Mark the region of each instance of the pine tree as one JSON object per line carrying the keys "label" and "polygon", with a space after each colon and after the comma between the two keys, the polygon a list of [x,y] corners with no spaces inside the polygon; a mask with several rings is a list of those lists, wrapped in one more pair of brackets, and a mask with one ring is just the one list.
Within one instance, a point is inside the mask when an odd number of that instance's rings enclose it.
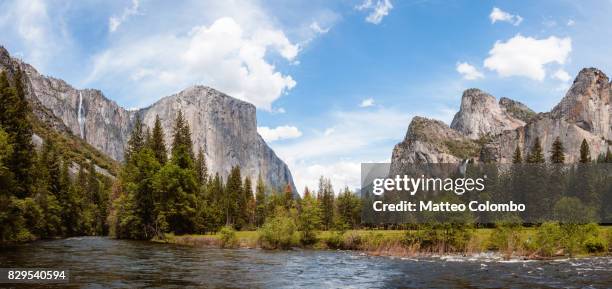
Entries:
{"label": "pine tree", "polygon": [[551,163],[560,164],[564,163],[565,159],[563,143],[561,141],[559,137],[557,137],[553,143],[552,146],[552,150],[551,157],[550,159]]}
{"label": "pine tree", "polygon": [[287,184],[284,189],[283,200],[284,198],[284,205],[286,209],[289,209],[293,207],[294,203],[293,193],[292,188],[290,184]]}
{"label": "pine tree", "polygon": [[186,169],[192,169],[194,166],[193,145],[191,140],[191,136],[190,129],[188,124],[185,120],[181,111],[179,110],[176,120],[175,119],[174,135],[172,147],[172,162],[181,168]]}
{"label": "pine tree", "polygon": [[128,141],[128,146],[126,150],[126,154],[125,157],[126,163],[130,161],[133,155],[137,154],[141,149],[145,147],[145,136],[143,130],[143,126],[142,121],[140,115],[137,114],[135,121],[133,129],[132,127],[131,135]]}
{"label": "pine tree", "polygon": [[522,163],[522,156],[521,151],[519,146],[517,145],[513,156],[513,160],[512,163],[514,164],[518,164]]}
{"label": "pine tree", "polygon": [[301,210],[298,219],[298,227],[302,234],[302,243],[306,245],[316,243],[316,230],[320,227],[321,223],[321,209],[317,199],[309,194],[305,194],[301,201]]}
{"label": "pine tree", "polygon": [[256,199],[255,197],[256,205],[256,224],[259,228],[265,222],[266,216],[266,206],[267,208],[266,200],[265,185],[261,175],[259,175],[256,188]]}
{"label": "pine tree", "polygon": [[158,162],[162,165],[166,164],[167,158],[167,151],[164,138],[165,138],[163,130],[161,124],[161,120],[157,114],[154,125],[151,135],[151,143],[150,147],[153,151]]}
{"label": "pine tree", "polygon": [[332,185],[330,180],[325,178],[321,175],[319,182],[319,189],[317,199],[319,199],[319,204],[321,207],[322,220],[322,224],[325,230],[331,229],[334,219],[334,194]]}
{"label": "pine tree", "polygon": [[590,163],[591,161],[590,149],[586,139],[583,139],[580,149],[580,163]]}
{"label": "pine tree", "polygon": [[205,156],[203,151],[201,148],[198,150],[198,154],[196,159],[195,164],[196,175],[198,179],[198,183],[201,185],[206,184],[208,180],[208,171]]}
{"label": "pine tree", "polygon": [[255,204],[251,179],[249,176],[246,176],[244,181],[243,188],[245,203],[245,207],[243,211],[243,218],[247,224],[251,225],[254,224]]}
{"label": "pine tree", "polygon": [[33,155],[32,132],[32,127],[30,119],[31,109],[26,98],[25,89],[23,85],[22,73],[19,68],[15,74],[14,87],[10,87],[5,73],[0,74],[0,125],[9,136],[13,154],[7,161],[7,166],[14,176],[15,182],[15,187],[14,191],[17,196],[22,198],[28,195],[33,183],[33,172],[32,167],[34,163]]}
{"label": "pine tree", "polygon": [[545,162],[539,137],[536,137],[535,141],[527,160],[527,163],[537,164],[538,163],[543,163]]}
{"label": "pine tree", "polygon": [[54,143],[52,139],[49,136],[44,142],[43,149],[41,155],[41,159],[44,164],[44,169],[46,173],[47,183],[49,192],[57,196],[61,194],[64,189],[62,185],[61,174],[61,165],[60,156]]}
{"label": "pine tree", "polygon": [[349,188],[345,186],[344,192],[339,195],[336,201],[337,212],[342,223],[344,223],[353,227],[360,223],[361,201],[359,197],[351,192]]}
{"label": "pine tree", "polygon": [[242,181],[240,169],[238,166],[233,166],[228,177],[224,192],[225,192],[224,196],[225,200],[224,200],[226,216],[226,225],[235,225],[239,229],[245,224],[241,217],[241,212],[246,206],[244,198],[243,199],[244,194],[242,186]]}

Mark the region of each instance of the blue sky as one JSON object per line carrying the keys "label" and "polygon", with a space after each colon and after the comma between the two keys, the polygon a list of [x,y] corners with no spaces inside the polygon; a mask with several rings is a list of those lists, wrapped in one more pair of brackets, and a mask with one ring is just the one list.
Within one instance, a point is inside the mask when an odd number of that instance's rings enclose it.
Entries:
{"label": "blue sky", "polygon": [[498,97],[505,96],[522,101],[537,111],[547,111],[558,102],[580,68],[595,66],[612,75],[612,57],[609,52],[612,43],[612,1],[451,1],[421,0],[259,1],[237,0],[215,1],[175,1],[132,0],[124,1],[21,1],[1,0],[0,5],[0,43],[14,55],[36,66],[42,73],[64,79],[78,88],[96,88],[126,108],[143,107],[194,84],[208,85],[257,105],[259,131],[280,156],[289,164],[298,188],[305,186],[315,187],[319,175],[331,177],[336,189],[359,186],[359,163],[388,161],[394,144],[402,140],[412,116],[421,115],[449,122],[459,106],[461,93],[467,88],[478,87]]}

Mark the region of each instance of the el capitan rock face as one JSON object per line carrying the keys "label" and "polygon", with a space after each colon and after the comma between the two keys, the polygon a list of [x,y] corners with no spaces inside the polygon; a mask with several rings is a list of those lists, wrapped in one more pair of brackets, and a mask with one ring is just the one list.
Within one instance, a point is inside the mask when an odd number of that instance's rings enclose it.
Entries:
{"label": "el capitan rock face", "polygon": [[[168,148],[171,143],[174,120],[180,109],[190,126],[195,150],[200,148],[204,150],[210,173],[219,172],[221,176],[227,177],[232,166],[240,165],[243,176],[249,175],[255,182],[260,174],[268,185],[275,188],[281,188],[289,184],[294,188],[292,176],[287,166],[267,145],[257,132],[256,117],[256,110],[253,105],[233,98],[211,88],[200,86],[195,86],[184,90],[180,93],[163,98],[150,106],[139,110],[126,110],[104,96],[101,91],[90,89],[76,89],[62,80],[41,75],[34,67],[19,60],[11,58],[7,51],[0,45],[0,70],[4,70],[11,74],[19,67],[24,71],[29,100],[38,102],[62,122],[56,126],[68,130],[73,134],[82,138],[94,147],[116,160],[123,160],[125,147],[134,123],[136,115],[140,115],[147,126],[153,127],[156,114],[160,116]],[[45,116],[35,112],[38,117]]]}
{"label": "el capitan rock face", "polygon": [[[477,89],[469,89],[464,92],[460,111],[455,115],[450,128],[443,123],[432,120],[427,120],[428,125],[422,125],[424,118],[416,117],[412,120],[407,137],[395,147],[392,157],[392,166],[408,162],[452,163],[467,159],[507,163],[512,161],[512,157],[517,146],[525,157],[539,137],[546,159],[550,157],[551,147],[556,137],[560,137],[565,147],[566,162],[578,162],[580,146],[583,138],[589,143],[592,159],[605,152],[612,143],[612,108],[610,104],[612,88],[608,78],[604,73],[594,68],[586,68],[580,72],[564,98],[550,112],[537,114],[523,104],[504,97],[497,104],[494,97]],[[410,131],[415,128],[420,128],[421,134],[415,134]],[[423,135],[430,136],[423,139]]]}

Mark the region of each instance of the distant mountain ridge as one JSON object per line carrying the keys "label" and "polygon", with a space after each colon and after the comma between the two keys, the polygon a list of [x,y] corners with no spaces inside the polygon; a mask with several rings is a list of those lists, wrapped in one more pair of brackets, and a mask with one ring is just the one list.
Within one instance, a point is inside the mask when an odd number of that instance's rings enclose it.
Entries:
{"label": "distant mountain ridge", "polygon": [[[41,75],[33,66],[12,57],[4,47],[0,46],[0,70],[4,70],[11,74],[19,67],[24,72],[28,98],[52,114],[55,119],[54,127],[59,130],[67,130],[83,139],[92,146],[117,161],[123,160],[126,144],[137,115],[141,116],[145,125],[153,127],[155,116],[159,115],[166,138],[167,146],[171,144],[173,122],[180,109],[190,126],[195,150],[202,148],[205,154],[209,170],[213,173],[217,172],[224,178],[228,176],[232,166],[240,165],[243,176],[249,175],[255,182],[260,174],[268,186],[275,188],[282,188],[288,184],[296,191],[290,170],[257,133],[256,110],[252,104],[233,98],[212,88],[201,86],[190,87],[174,95],[168,96],[145,108],[131,111],[123,108],[113,101],[106,98],[101,91],[93,89],[76,89],[61,79]],[[35,113],[39,118],[44,116],[39,113]]]}
{"label": "distant mountain ridge", "polygon": [[556,137],[560,137],[565,147],[566,163],[578,162],[581,141],[586,138],[593,159],[605,152],[612,144],[612,108],[610,101],[612,94],[612,85],[608,77],[601,71],[595,68],[586,68],[581,70],[563,99],[550,112],[536,113],[520,102],[503,97],[499,102],[491,95],[478,89],[468,89],[463,93],[460,110],[456,113],[450,127],[442,122],[421,117],[414,117],[409,127],[405,139],[395,146],[392,155],[392,170],[411,163],[454,163],[467,159],[505,163],[510,163],[517,146],[524,157],[528,154],[536,139],[540,139],[546,159],[550,157],[552,144]]}

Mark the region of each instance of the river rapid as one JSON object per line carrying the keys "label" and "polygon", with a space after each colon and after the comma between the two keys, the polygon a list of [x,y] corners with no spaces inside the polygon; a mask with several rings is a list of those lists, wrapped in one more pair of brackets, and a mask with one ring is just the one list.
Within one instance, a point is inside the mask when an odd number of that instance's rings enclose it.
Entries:
{"label": "river rapid", "polygon": [[84,237],[31,243],[0,248],[0,268],[35,268],[68,269],[70,274],[70,282],[61,284],[0,284],[1,288],[176,288],[415,288],[612,288],[612,257],[543,261],[502,261],[489,255],[469,257],[396,258],[368,256],[359,252],[302,250],[286,251],[268,251],[253,249],[216,249],[133,241],[118,240],[102,237]]}

